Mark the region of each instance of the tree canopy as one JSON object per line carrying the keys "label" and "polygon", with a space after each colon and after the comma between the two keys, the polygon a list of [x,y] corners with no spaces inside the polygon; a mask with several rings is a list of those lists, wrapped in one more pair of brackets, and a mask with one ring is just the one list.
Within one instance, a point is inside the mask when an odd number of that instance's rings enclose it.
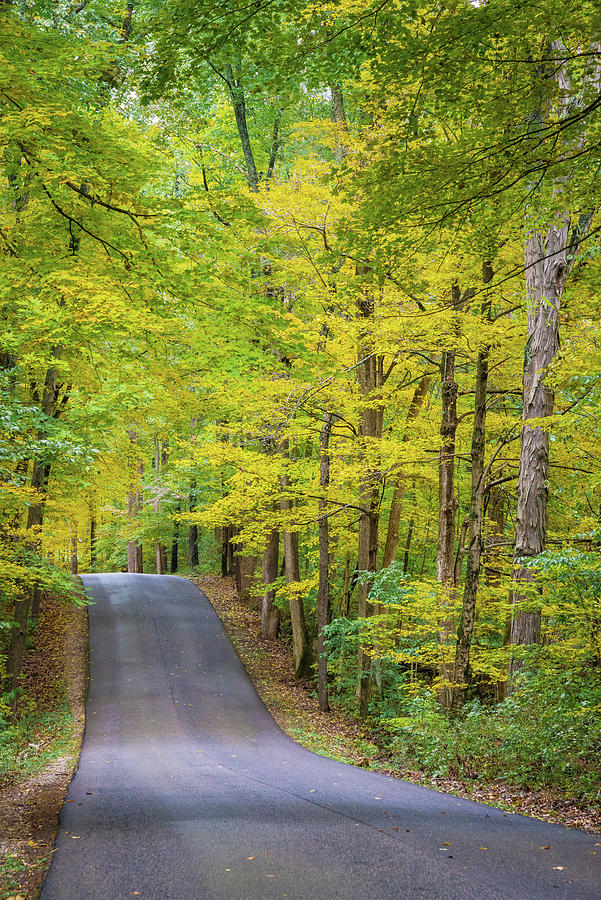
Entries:
{"label": "tree canopy", "polygon": [[478,703],[519,703],[541,679],[551,693],[567,678],[588,710],[600,704],[601,620],[598,587],[601,486],[599,459],[599,144],[601,136],[601,20],[596,2],[490,0],[427,5],[415,0],[344,0],[328,5],[272,0],[250,3],[139,0],[122,8],[101,0],[52,2],[0,3],[0,310],[0,588],[5,709],[15,706],[27,629],[45,587],[65,583],[65,570],[196,571],[199,567],[236,575],[240,593],[262,607],[263,635],[290,640],[298,676],[316,676],[322,709],[334,698],[384,721],[404,741],[417,706],[452,716]]}

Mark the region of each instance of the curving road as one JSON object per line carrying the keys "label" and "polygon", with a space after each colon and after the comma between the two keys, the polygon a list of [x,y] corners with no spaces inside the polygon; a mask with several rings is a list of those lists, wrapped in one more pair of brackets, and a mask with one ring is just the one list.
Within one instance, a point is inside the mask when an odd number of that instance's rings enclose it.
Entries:
{"label": "curving road", "polygon": [[601,838],[515,815],[310,754],[283,734],[260,701],[207,598],[186,580],[168,576],[105,574],[82,578],[95,604],[90,607],[90,677],[86,731],[79,765],[62,811],[54,860],[40,896],[44,900],[117,900],[138,896],[144,900],[290,900],[456,898],[519,900],[555,898],[601,899]]}

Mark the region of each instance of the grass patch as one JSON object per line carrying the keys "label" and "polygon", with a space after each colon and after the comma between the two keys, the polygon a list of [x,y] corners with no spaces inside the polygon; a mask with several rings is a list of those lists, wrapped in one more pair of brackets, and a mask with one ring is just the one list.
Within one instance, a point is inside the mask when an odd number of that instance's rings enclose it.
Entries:
{"label": "grass patch", "polygon": [[73,716],[69,702],[63,692],[63,696],[53,708],[47,710],[41,709],[32,709],[14,724],[4,728],[0,733],[0,778],[31,775],[40,771],[60,756],[74,754],[77,750]]}

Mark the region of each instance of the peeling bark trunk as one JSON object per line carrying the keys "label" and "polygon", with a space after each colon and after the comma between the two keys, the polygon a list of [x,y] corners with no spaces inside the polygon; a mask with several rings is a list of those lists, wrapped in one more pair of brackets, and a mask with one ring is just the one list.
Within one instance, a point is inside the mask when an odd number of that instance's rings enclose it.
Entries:
{"label": "peeling bark trunk", "polygon": [[[531,235],[526,244],[527,285],[530,307],[528,322],[528,341],[525,352],[523,382],[523,421],[551,416],[554,406],[554,392],[545,382],[545,377],[559,347],[558,330],[558,318],[566,260],[561,248],[567,245],[569,223],[564,222],[564,226],[549,228],[544,246],[542,235]],[[515,555],[516,559],[536,556],[544,550],[547,530],[549,435],[545,427],[524,425],[522,429],[518,491]],[[528,602],[529,592],[525,589],[532,581],[531,569],[520,567],[515,572],[511,644],[531,644],[540,642],[541,621],[540,610],[524,610],[521,605]],[[511,663],[513,672],[519,666],[515,660]],[[540,259],[551,252],[556,254],[548,259]]]}
{"label": "peeling bark trunk", "polygon": [[[577,222],[572,223],[571,211],[566,210],[560,214],[554,211],[552,224],[544,230],[533,229],[527,237],[525,245],[525,270],[528,300],[528,338],[524,358],[523,381],[523,423],[553,415],[554,394],[545,379],[559,347],[559,313],[565,284],[576,259],[579,245],[590,229],[592,213],[581,214]],[[519,558],[533,558],[545,549],[547,525],[549,450],[549,436],[546,429],[538,425],[524,424],[522,428],[516,526],[515,562],[511,645],[539,644],[541,635],[541,615],[536,603],[532,607],[532,573],[530,569],[519,565]],[[559,89],[559,102],[565,111],[582,105],[573,95],[565,63],[541,73],[545,79],[553,77]],[[601,70],[594,61],[586,80],[598,90]],[[547,119],[552,112],[546,99],[537,113],[540,119]],[[553,181],[555,197],[561,197],[565,179],[560,178]],[[521,667],[521,660],[513,656],[510,667],[510,677]],[[553,42],[549,52],[562,52],[561,44]],[[578,144],[584,145],[586,135],[582,135]]]}

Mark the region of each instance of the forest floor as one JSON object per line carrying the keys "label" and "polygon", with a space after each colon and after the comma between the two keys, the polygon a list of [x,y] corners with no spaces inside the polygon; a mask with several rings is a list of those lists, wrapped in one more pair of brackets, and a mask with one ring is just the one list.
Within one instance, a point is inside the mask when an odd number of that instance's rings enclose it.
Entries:
{"label": "forest floor", "polygon": [[531,790],[502,782],[490,783],[452,777],[432,776],[409,765],[387,753],[378,740],[378,736],[344,710],[335,707],[327,714],[319,709],[314,681],[298,681],[294,676],[291,649],[284,643],[263,640],[260,635],[260,611],[239,600],[232,578],[206,575],[191,579],[210,599],[265,705],[283,730],[296,741],[313,751],[345,762],[510,811],[594,833],[601,832],[601,811],[571,798],[554,789]]}
{"label": "forest floor", "polygon": [[0,900],[33,900],[37,895],[51,860],[61,806],[78,760],[84,730],[88,656],[87,611],[67,600],[44,595],[35,646],[27,651],[24,662],[24,686],[26,705],[19,723],[3,735],[4,742],[0,750]]}

